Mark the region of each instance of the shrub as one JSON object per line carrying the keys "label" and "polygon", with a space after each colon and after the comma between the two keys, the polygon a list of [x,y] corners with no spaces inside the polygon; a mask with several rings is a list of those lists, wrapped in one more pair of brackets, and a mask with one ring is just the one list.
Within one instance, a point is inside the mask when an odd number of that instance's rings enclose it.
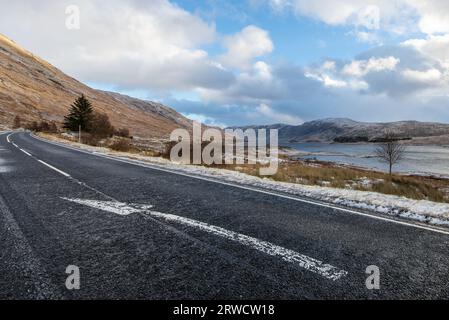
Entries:
{"label": "shrub", "polygon": [[126,139],[117,139],[109,146],[112,150],[116,151],[125,152],[131,151],[133,149],[131,143]]}
{"label": "shrub", "polygon": [[97,112],[94,112],[89,123],[87,130],[89,133],[99,139],[102,139],[113,136],[115,130],[111,123],[110,124],[109,118],[106,114]]}
{"label": "shrub", "polygon": [[41,121],[38,126],[38,130],[36,131],[44,132],[48,132],[50,129],[50,125],[49,123],[45,121]]}
{"label": "shrub", "polygon": [[28,123],[25,127],[25,129],[32,131],[38,131],[39,127],[38,123],[36,122],[38,121],[32,121],[34,122]]}
{"label": "shrub", "polygon": [[[165,144],[165,148],[161,155],[163,158],[170,159],[171,157],[171,153],[172,149],[179,143],[176,141],[170,141]],[[191,142],[190,147],[190,163],[193,163],[193,142]],[[205,147],[211,143],[210,141],[203,141],[201,144],[201,155]],[[224,146],[222,146],[222,154],[224,154]]]}
{"label": "shrub", "polygon": [[25,127],[25,129],[37,132],[57,133],[59,131],[55,122],[48,122],[43,120],[39,122],[35,121],[28,123]]}
{"label": "shrub", "polygon": [[52,133],[57,133],[59,131],[57,126],[55,122],[53,120],[49,125],[49,132]]}
{"label": "shrub", "polygon": [[82,143],[93,146],[100,146],[100,140],[101,140],[98,136],[90,134],[91,133],[82,133],[81,140]]}
{"label": "shrub", "polygon": [[121,128],[117,130],[113,133],[117,136],[120,137],[128,138],[130,137],[130,133],[129,129],[125,128]]}
{"label": "shrub", "polygon": [[20,116],[16,115],[13,121],[13,129],[16,129],[21,128],[22,124],[20,123],[22,122]]}
{"label": "shrub", "polygon": [[172,151],[173,147],[179,142],[174,141],[170,141],[165,144],[165,147],[161,155],[163,158],[170,159],[171,149]]}

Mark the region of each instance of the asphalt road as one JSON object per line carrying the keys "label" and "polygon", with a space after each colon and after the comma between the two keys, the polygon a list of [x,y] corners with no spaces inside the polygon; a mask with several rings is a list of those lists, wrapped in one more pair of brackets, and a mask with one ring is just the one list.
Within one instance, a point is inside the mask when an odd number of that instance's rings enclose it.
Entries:
{"label": "asphalt road", "polygon": [[[449,298],[449,235],[433,231],[350,213],[344,211],[180,175],[83,153],[37,140],[26,133],[0,134],[0,299],[342,299],[370,299]],[[66,289],[66,269],[70,264],[80,268],[80,290]],[[380,269],[380,290],[369,290],[366,286],[366,268],[372,264]]]}

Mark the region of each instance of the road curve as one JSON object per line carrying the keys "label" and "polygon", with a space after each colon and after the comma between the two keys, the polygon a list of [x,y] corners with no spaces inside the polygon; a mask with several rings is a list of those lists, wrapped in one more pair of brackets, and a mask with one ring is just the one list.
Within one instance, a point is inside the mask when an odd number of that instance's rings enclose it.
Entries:
{"label": "road curve", "polygon": [[[448,250],[449,235],[354,214],[331,208],[207,181],[117,161],[80,152],[38,140],[26,133],[0,134],[0,299],[311,299],[368,299],[448,298],[449,260]],[[66,269],[70,264],[80,268],[81,289],[71,291],[66,288]],[[372,264],[380,268],[380,290],[369,290],[366,286],[366,268]]]}

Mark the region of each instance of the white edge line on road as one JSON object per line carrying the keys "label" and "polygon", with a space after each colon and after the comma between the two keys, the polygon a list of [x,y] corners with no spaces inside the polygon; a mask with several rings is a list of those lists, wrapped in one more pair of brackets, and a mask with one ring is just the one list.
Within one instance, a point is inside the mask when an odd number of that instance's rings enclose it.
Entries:
{"label": "white edge line on road", "polygon": [[10,136],[14,133],[12,133],[8,135],[7,138],[7,142],[10,143],[11,143],[10,138]]}
{"label": "white edge line on road", "polygon": [[70,178],[71,176],[68,174],[60,170],[45,162],[41,160],[38,160],[38,162],[39,162],[53,170],[65,176]]}
{"label": "white edge line on road", "polygon": [[[39,162],[51,169],[65,176],[66,177],[71,178],[71,176],[63,171],[58,169],[51,165],[41,160],[37,159],[35,159]],[[32,155],[23,149],[21,148],[13,142],[12,143],[13,145],[28,156],[32,157]],[[7,137],[8,142],[11,143],[9,139],[9,138],[14,132],[10,134]]]}
{"label": "white edge line on road", "polygon": [[30,154],[30,153],[23,149],[19,148],[20,150],[21,151],[27,155],[31,157],[33,156]]}
{"label": "white edge line on road", "polygon": [[103,154],[95,153],[77,148],[68,146],[41,138],[34,135],[30,135],[34,138],[43,142],[66,148],[72,150],[104,158],[134,165],[155,170],[206,181],[233,187],[251,191],[270,195],[299,202],[315,205],[344,212],[374,219],[386,222],[389,222],[401,225],[420,229],[434,232],[442,234],[449,235],[449,231],[434,228],[421,225],[379,216],[378,215],[365,213],[358,211],[343,208],[329,204],[322,203],[310,200],[302,199],[298,197],[290,196],[268,191],[232,183],[224,182],[211,179],[174,171],[156,166],[154,165],[135,160],[131,161]]}

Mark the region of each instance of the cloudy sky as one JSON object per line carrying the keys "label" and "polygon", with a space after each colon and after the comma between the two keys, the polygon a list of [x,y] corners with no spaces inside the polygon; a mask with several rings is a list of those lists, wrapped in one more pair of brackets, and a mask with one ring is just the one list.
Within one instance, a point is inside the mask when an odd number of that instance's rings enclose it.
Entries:
{"label": "cloudy sky", "polygon": [[[346,117],[364,121],[386,121],[410,119],[449,122],[449,0],[243,0],[235,1],[213,0],[69,0],[15,0],[0,0],[0,20],[0,32],[74,77],[96,88],[116,91],[140,98],[155,100],[170,105],[187,116],[215,125],[232,125],[282,123],[297,124],[317,118]],[[79,9],[80,26],[73,25],[73,5]]]}

